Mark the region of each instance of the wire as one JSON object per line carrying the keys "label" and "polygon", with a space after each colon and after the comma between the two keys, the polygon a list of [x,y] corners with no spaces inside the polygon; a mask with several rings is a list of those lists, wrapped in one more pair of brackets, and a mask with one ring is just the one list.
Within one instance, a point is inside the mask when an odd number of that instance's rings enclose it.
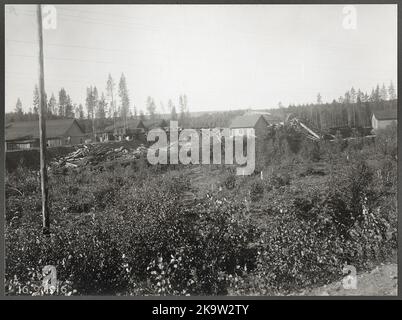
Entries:
{"label": "wire", "polygon": [[[105,19],[100,20],[96,18],[91,18],[87,16],[86,17],[62,13],[58,13],[58,17],[68,20],[85,24],[96,24],[106,26],[116,27],[121,28],[127,30],[127,26],[133,25],[143,27],[153,31],[164,31],[164,28],[152,26],[148,24],[138,23],[133,22],[121,21],[106,20],[107,23],[105,23]],[[235,32],[231,31],[225,34],[230,34],[238,36],[239,34],[244,36],[265,38],[272,41],[272,35],[250,32],[240,31],[242,32]],[[174,25],[170,24],[170,27],[177,28],[185,30],[187,26],[183,25]],[[32,11],[20,11],[23,13],[27,13],[31,16],[35,16],[35,13]],[[208,32],[200,32],[208,36],[212,33]],[[87,11],[81,11],[89,14],[93,14],[93,12]],[[62,10],[66,10],[66,8],[61,8]],[[73,11],[71,8],[67,10]],[[272,45],[272,42],[267,43]],[[80,10],[73,10],[77,12]],[[136,30],[135,28],[131,30]],[[110,15],[113,16],[113,14]]]}
{"label": "wire", "polygon": [[[135,66],[139,66],[144,64],[139,64],[117,63],[109,61],[90,60],[84,59],[69,58],[51,57],[45,56],[44,59],[47,60],[69,61],[76,62],[95,63],[101,64],[118,65]],[[10,56],[20,57],[29,58],[38,58],[38,57],[33,55],[17,54],[7,54]]]}
{"label": "wire", "polygon": [[[119,21],[107,20],[107,22],[109,22],[116,23],[116,22],[124,24],[132,25],[141,26],[156,30],[161,30],[161,28],[153,26],[149,24],[146,24],[137,22],[133,22],[130,20],[137,20],[136,18],[112,13],[103,13],[92,11],[79,10],[66,8],[62,7],[62,8],[57,7],[57,11],[61,10],[62,11],[68,11],[73,12],[80,13],[84,14],[84,17],[82,17],[74,15],[63,14],[64,16],[69,17],[81,18],[88,19],[88,15],[101,15],[109,17],[115,17],[128,19],[131,21],[125,21],[117,20]],[[91,17],[90,19],[97,21],[100,21],[96,18]],[[100,20],[104,23],[104,19]],[[176,27],[182,27],[177,25],[176,25]]]}
{"label": "wire", "polygon": [[[96,47],[92,47],[80,45],[68,44],[50,43],[46,43],[43,45],[48,46],[49,46],[71,48],[83,49],[100,51],[121,52],[126,53],[137,54],[140,52],[148,54],[151,53],[144,50],[138,50],[140,51],[132,50],[127,50],[110,48]],[[35,41],[20,40],[14,39],[6,39],[6,42],[10,42],[26,44],[32,44],[36,45],[39,43]],[[164,55],[169,55],[168,53],[164,53],[160,51],[154,51],[153,53]]]}
{"label": "wire", "polygon": [[[104,19],[100,20],[95,18],[85,17],[74,15],[62,13],[58,13],[56,17],[68,20],[85,24],[94,24],[113,27],[122,28],[126,30],[128,26],[133,26],[147,28],[153,31],[163,31],[163,29],[139,23],[107,20]],[[25,16],[35,17],[36,13],[32,11],[22,11],[18,12]]]}

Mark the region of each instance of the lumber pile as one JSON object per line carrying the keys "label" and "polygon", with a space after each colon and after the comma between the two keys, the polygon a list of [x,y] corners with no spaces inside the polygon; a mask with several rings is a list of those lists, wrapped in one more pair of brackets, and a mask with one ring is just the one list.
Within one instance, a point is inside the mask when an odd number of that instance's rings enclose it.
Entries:
{"label": "lumber pile", "polygon": [[117,148],[111,144],[104,143],[102,144],[88,144],[78,147],[78,149],[63,157],[57,159],[50,163],[50,168],[56,169],[71,168],[76,168],[86,166],[95,166],[101,164],[105,164],[109,162],[120,161],[128,161],[138,159],[142,156],[146,156],[147,148],[142,144],[135,149],[130,149],[124,146],[121,146]]}

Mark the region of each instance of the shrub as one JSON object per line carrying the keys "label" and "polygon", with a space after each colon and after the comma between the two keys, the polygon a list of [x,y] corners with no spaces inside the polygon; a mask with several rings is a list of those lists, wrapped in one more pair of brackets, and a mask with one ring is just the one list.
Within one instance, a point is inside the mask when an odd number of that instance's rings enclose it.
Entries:
{"label": "shrub", "polygon": [[227,189],[230,190],[234,189],[236,185],[236,178],[234,174],[231,174],[227,175],[224,181],[224,184]]}
{"label": "shrub", "polygon": [[6,288],[9,294],[19,294],[15,287],[7,287],[14,279],[25,286],[33,281],[32,273],[40,274],[43,266],[52,265],[56,266],[58,279],[61,284],[71,284],[72,288],[79,294],[116,294],[126,289],[128,282],[128,271],[124,259],[123,253],[119,250],[119,246],[113,234],[115,228],[119,225],[115,222],[102,219],[91,219],[92,221],[86,221],[86,216],[77,223],[64,225],[63,228],[54,228],[52,236],[48,238],[41,234],[41,230],[29,227],[6,230],[7,257],[6,270]]}
{"label": "shrub", "polygon": [[18,197],[14,196],[10,196],[6,198],[6,213],[5,215],[7,224],[13,223],[15,225],[19,224],[21,218],[23,214],[23,207],[21,202]]}
{"label": "shrub", "polygon": [[321,169],[315,168],[311,165],[309,165],[304,171],[299,174],[300,177],[310,176],[312,175],[325,176],[326,174],[326,172],[325,171]]}
{"label": "shrub", "polygon": [[320,143],[316,141],[312,141],[307,139],[303,141],[302,146],[301,155],[304,159],[308,161],[317,162],[321,160],[321,150]]}
{"label": "shrub", "polygon": [[278,188],[284,186],[289,185],[291,180],[289,174],[285,173],[281,173],[275,174],[275,173],[270,176],[270,183],[273,187]]}
{"label": "shrub", "polygon": [[[64,212],[55,212],[54,216],[58,221],[50,239],[42,237],[40,230],[32,225],[40,226],[40,222],[22,225],[18,228],[8,227],[6,231],[7,254],[6,279],[6,289],[8,294],[20,294],[16,289],[16,285],[26,285],[32,282],[32,273],[39,273],[44,265],[56,265],[59,282],[69,284],[76,294],[151,294],[156,295],[177,294],[226,294],[229,283],[227,275],[234,275],[241,269],[254,269],[256,253],[249,245],[258,240],[258,234],[250,221],[245,204],[209,195],[196,201],[192,206],[182,205],[181,194],[189,188],[188,178],[182,175],[170,173],[133,185],[127,181],[118,191],[115,198],[115,204],[108,206],[102,211],[93,210],[88,214],[75,214]],[[77,195],[80,191],[70,189]]]}
{"label": "shrub", "polygon": [[366,269],[372,261],[383,261],[385,257],[389,256],[396,243],[387,239],[385,232],[387,223],[377,212],[367,208],[362,214],[362,219],[349,226],[347,230],[348,237],[344,236],[333,221],[332,212],[322,207],[319,201],[296,202],[292,212],[276,216],[274,220],[259,245],[257,267],[251,274],[247,275],[249,286],[248,290],[255,294],[263,294],[273,290],[282,292],[315,285],[323,285],[340,278],[342,274],[342,267],[345,263],[354,265],[358,270]]}
{"label": "shrub", "polygon": [[385,190],[386,189],[392,188],[397,186],[397,167],[396,162],[386,158],[386,159],[382,160],[378,172],[381,180],[382,186]]}
{"label": "shrub", "polygon": [[251,184],[250,191],[250,197],[252,201],[257,201],[261,199],[263,195],[264,191],[264,185],[262,181],[260,180],[256,180]]}
{"label": "shrub", "polygon": [[[132,273],[136,283],[144,283],[147,279],[151,281],[147,287],[147,294],[217,294],[225,292],[226,282],[219,279],[222,272],[232,273],[238,263],[244,265],[249,258],[247,246],[253,234],[251,225],[245,217],[238,218],[245,214],[245,206],[230,201],[209,196],[198,201],[193,206],[182,206],[180,199],[180,193],[188,188],[188,180],[183,176],[169,176],[162,179],[158,178],[140,188],[131,188],[120,208],[124,217],[126,230],[121,233],[128,235],[125,238],[127,257],[132,268]],[[145,190],[147,196],[145,200],[143,196]],[[160,187],[154,189],[154,184]]]}
{"label": "shrub", "polygon": [[301,135],[292,127],[288,127],[286,130],[286,139],[290,153],[296,154],[300,151],[303,139]]}
{"label": "shrub", "polygon": [[[9,175],[8,183],[25,193],[9,191],[7,198],[7,226],[5,232],[7,257],[5,286],[7,294],[21,294],[18,288],[32,285],[34,278],[46,264],[56,265],[59,281],[68,285],[68,294],[208,295],[215,294],[270,294],[312,285],[318,285],[339,279],[343,263],[353,264],[358,269],[367,268],[371,261],[384,261],[396,247],[397,218],[396,201],[396,162],[390,159],[379,162],[376,172],[364,161],[359,160],[334,168],[325,190],[321,186],[307,187],[291,184],[287,168],[262,181],[254,177],[243,177],[243,181],[250,181],[245,188],[235,184],[236,192],[224,191],[196,199],[189,205],[183,202],[182,194],[192,189],[187,175],[169,171],[155,175],[151,169],[113,168],[94,174],[86,170],[64,176],[50,176],[52,207],[52,237],[44,239],[38,227],[41,223],[39,190],[34,181],[35,173],[26,173],[31,185],[25,186],[23,176]],[[269,223],[259,223],[250,207],[242,200],[249,190],[253,201],[260,203],[250,205],[267,213]],[[265,189],[274,187],[266,198],[262,197]],[[224,182],[233,180],[228,173]]]}
{"label": "shrub", "polygon": [[270,223],[266,225],[261,241],[255,245],[258,249],[257,268],[253,271],[241,274],[231,281],[231,290],[238,294],[269,294],[282,293],[314,285],[323,285],[339,279],[342,275],[343,264],[350,264],[361,270],[371,269],[372,264],[383,261],[392,255],[397,246],[396,237],[396,210],[394,206],[386,207],[391,203],[396,202],[384,197],[383,190],[376,185],[372,169],[363,161],[356,161],[350,166],[334,173],[327,190],[294,190],[290,188],[285,191],[278,189],[271,194],[274,200],[268,210],[274,214],[270,214]]}
{"label": "shrub", "polygon": [[397,152],[397,127],[396,123],[390,125],[383,129],[378,130],[376,133],[376,139],[375,143],[376,147],[380,154],[391,157],[396,160]]}

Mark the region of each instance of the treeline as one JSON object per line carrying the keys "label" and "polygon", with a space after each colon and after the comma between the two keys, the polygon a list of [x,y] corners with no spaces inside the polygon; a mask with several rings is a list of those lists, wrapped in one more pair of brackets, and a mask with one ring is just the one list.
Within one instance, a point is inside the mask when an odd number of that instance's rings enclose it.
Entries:
{"label": "treeline", "polygon": [[[60,89],[57,100],[54,94],[46,102],[48,119],[74,117],[80,120],[87,132],[98,131],[118,121],[125,123],[129,119],[137,118],[142,120],[163,118],[167,119],[178,120],[180,126],[197,128],[204,127],[227,127],[235,116],[241,115],[244,111],[240,110],[209,113],[191,117],[188,105],[188,100],[185,94],[179,96],[177,108],[173,101],[169,98],[166,109],[162,100],[158,105],[150,95],[145,102],[146,113],[132,104],[129,98],[128,88],[125,76],[121,75],[117,88],[110,73],[106,83],[106,93],[102,92],[100,94],[96,86],[89,86],[87,90],[85,105],[73,103],[69,95],[64,88]],[[343,95],[330,103],[323,103],[321,93],[318,94],[316,103],[297,105],[290,105],[286,108],[279,104],[279,108],[269,110],[272,114],[284,120],[287,114],[291,113],[318,129],[324,130],[347,127],[352,128],[366,128],[371,126],[372,111],[379,110],[395,109],[397,105],[395,88],[392,81],[388,87],[378,85],[372,89],[371,94],[352,88]],[[38,118],[39,100],[39,95],[37,87],[35,87],[32,107],[27,112],[23,111],[21,99],[17,100],[15,111],[6,115],[6,122],[15,121],[34,120]]]}
{"label": "treeline", "polygon": [[219,112],[207,113],[191,118],[189,122],[189,128],[225,128],[230,126],[230,123],[234,117],[244,114],[244,110],[235,110],[233,111],[225,111]]}
{"label": "treeline", "polygon": [[[167,111],[162,101],[160,101],[158,106],[153,97],[148,96],[145,102],[145,112],[130,101],[128,87],[125,75],[122,73],[117,86],[110,73],[106,81],[105,92],[100,92],[96,86],[92,86],[87,87],[85,104],[79,103],[74,103],[64,87],[58,93],[58,100],[53,92],[49,100],[45,93],[46,104],[47,108],[46,113],[47,119],[70,118],[80,119],[82,123],[89,123],[84,119],[92,121],[92,130],[99,130],[106,123],[112,123],[107,119],[112,119],[126,123],[128,119],[149,119],[154,120],[162,117],[168,117],[172,119],[177,120],[184,125],[188,125],[189,113],[188,100],[186,95],[180,95],[178,101],[178,107],[170,98],[167,104]],[[6,122],[17,121],[26,121],[38,119],[39,105],[39,91],[37,86],[35,86],[32,104],[24,112],[21,98],[17,99],[14,111],[6,114]]]}
{"label": "treeline", "polygon": [[342,96],[330,103],[322,103],[321,95],[318,94],[316,103],[305,105],[291,105],[286,109],[287,113],[292,113],[298,117],[306,120],[317,128],[321,129],[342,128],[340,127],[360,128],[371,127],[371,118],[374,111],[378,110],[397,109],[396,91],[392,81],[387,89],[383,83],[382,88],[378,85],[373,89],[370,95],[363,93],[360,89],[356,91],[353,87]]}

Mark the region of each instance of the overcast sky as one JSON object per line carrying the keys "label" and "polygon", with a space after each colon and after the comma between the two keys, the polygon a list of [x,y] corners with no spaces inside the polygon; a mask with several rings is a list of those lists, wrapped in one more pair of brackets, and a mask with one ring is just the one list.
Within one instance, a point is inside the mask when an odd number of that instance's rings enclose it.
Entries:
{"label": "overcast sky", "polygon": [[[252,107],[257,108],[277,107],[279,100],[282,104],[315,102],[318,91],[328,103],[343,94],[353,86],[369,92],[377,83],[389,85],[391,79],[396,86],[397,72],[397,5],[356,5],[356,29],[344,29],[343,24],[345,17],[342,5],[239,5],[121,5],[105,6],[83,5],[57,5],[57,30],[44,30],[45,86],[49,98],[53,91],[57,99],[60,88],[64,87],[75,103],[85,104],[86,88],[91,85],[97,86],[99,92],[105,91],[107,77],[110,72],[117,84],[122,71],[126,75],[131,105],[144,110],[147,96],[152,96],[159,107],[161,100],[167,110],[167,102],[170,97],[177,106],[179,94],[187,94],[190,111],[226,110]],[[5,35],[5,111],[12,111],[19,96],[25,111],[31,106],[34,86],[37,81],[37,32],[35,6],[30,5],[6,6]]]}

